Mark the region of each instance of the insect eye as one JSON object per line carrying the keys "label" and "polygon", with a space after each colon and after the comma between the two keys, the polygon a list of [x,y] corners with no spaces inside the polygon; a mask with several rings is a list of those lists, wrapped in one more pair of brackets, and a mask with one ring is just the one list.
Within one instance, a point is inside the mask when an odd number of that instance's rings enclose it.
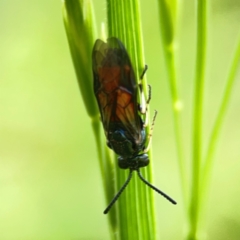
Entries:
{"label": "insect eye", "polygon": [[138,168],[144,167],[148,165],[149,163],[149,159],[147,154],[140,154],[142,155],[138,155],[136,158],[136,159],[138,162]]}
{"label": "insect eye", "polygon": [[121,156],[118,157],[118,163],[119,167],[123,169],[127,169],[129,168],[135,170],[140,168],[143,167],[147,166],[149,163],[149,159],[147,154],[141,154],[137,156],[136,156],[131,159],[127,158],[125,158]]}

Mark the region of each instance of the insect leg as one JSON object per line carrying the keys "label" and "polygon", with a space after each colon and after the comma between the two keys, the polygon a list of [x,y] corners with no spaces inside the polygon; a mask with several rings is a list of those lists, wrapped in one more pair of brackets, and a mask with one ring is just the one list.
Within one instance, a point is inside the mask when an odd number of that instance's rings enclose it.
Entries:
{"label": "insect leg", "polygon": [[142,80],[148,68],[148,65],[145,65],[144,69],[140,77],[140,80]]}
{"label": "insect leg", "polygon": [[148,137],[148,145],[147,146],[144,150],[145,153],[148,152],[151,145],[152,136],[154,125],[156,119],[157,113],[156,109],[155,111],[152,122],[150,130]]}
{"label": "insect leg", "polygon": [[146,112],[142,112],[140,113],[145,114],[146,118],[145,116],[145,120],[143,126],[144,127],[146,127],[148,124],[149,119],[148,116],[147,112],[149,103],[151,99],[151,85],[148,85],[148,91],[149,89],[148,94],[148,98],[146,102],[145,103],[145,110],[144,111]]}
{"label": "insect leg", "polygon": [[148,98],[146,102],[147,106],[150,102],[152,93],[151,85],[148,84]]}
{"label": "insect leg", "polygon": [[[148,85],[149,89],[149,95],[147,100],[146,102],[145,97],[143,91],[142,81],[145,74],[148,68],[148,67],[146,64],[145,67],[140,77],[141,82],[139,84],[140,93],[141,105],[139,109],[141,113],[142,114],[146,114],[147,110],[147,106],[151,98],[151,89],[150,85]],[[146,120],[145,121],[146,123]]]}
{"label": "insect leg", "polygon": [[149,121],[147,112],[149,103],[151,99],[151,94],[152,92],[151,87],[152,86],[148,85],[148,97],[146,101],[145,98],[143,91],[142,81],[145,74],[148,68],[148,67],[146,64],[145,67],[140,77],[141,83],[139,84],[140,94],[141,102],[141,106],[139,108],[139,112],[140,110],[141,114],[145,115],[145,117],[143,127],[146,127],[148,125],[148,121]]}

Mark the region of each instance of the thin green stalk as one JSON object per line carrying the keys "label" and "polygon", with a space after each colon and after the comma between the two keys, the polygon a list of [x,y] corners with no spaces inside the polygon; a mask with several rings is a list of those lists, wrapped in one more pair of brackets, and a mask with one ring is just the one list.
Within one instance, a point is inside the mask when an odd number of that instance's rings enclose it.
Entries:
{"label": "thin green stalk", "polygon": [[[90,0],[65,0],[63,3],[63,13],[65,28],[67,35],[70,50],[81,94],[88,114],[91,119],[93,132],[95,136],[99,162],[107,202],[110,202],[115,191],[114,184],[111,184],[114,177],[114,174],[112,170],[112,162],[106,147],[105,139],[103,141],[99,116],[99,112],[93,92],[93,80],[91,64],[92,47],[96,38],[95,35],[95,24],[93,14],[92,4]],[[114,238],[114,233],[116,230],[116,213],[114,208],[108,215],[112,236]]]}
{"label": "thin green stalk", "polygon": [[93,44],[95,37],[95,25],[94,25],[92,5],[90,0],[86,1],[66,0],[63,3],[63,15],[65,28],[67,35],[70,50],[79,86],[84,103],[88,114],[92,119],[99,114],[97,105],[94,97],[93,90],[91,62],[89,61],[89,57],[91,54]]}
{"label": "thin green stalk", "polygon": [[170,88],[172,101],[172,105],[174,124],[174,129],[177,151],[178,160],[181,183],[183,195],[183,199],[186,206],[187,198],[187,187],[186,176],[185,163],[183,149],[183,141],[181,129],[181,101],[179,95],[179,91],[177,85],[177,81],[176,64],[175,60],[176,54],[174,46],[176,45],[176,41],[177,17],[177,1],[175,0],[172,1],[158,0],[159,12],[160,29],[163,46],[163,51],[167,68],[168,80]]}
{"label": "thin green stalk", "polygon": [[220,131],[222,127],[224,118],[226,114],[226,111],[229,105],[231,95],[236,78],[236,73],[238,69],[239,65],[240,57],[240,37],[239,37],[237,45],[233,59],[231,65],[227,79],[227,82],[223,96],[217,116],[213,128],[208,146],[206,157],[204,163],[202,182],[202,188],[201,192],[202,194],[201,201],[203,201],[204,197],[208,191],[209,182],[210,178],[210,174],[212,171],[214,161],[214,157],[213,156],[215,151],[218,138]]}
{"label": "thin green stalk", "polygon": [[206,0],[198,0],[197,3],[197,51],[196,62],[195,85],[195,95],[193,117],[193,142],[192,149],[193,153],[192,158],[192,181],[191,196],[189,210],[189,220],[190,230],[188,236],[188,240],[193,240],[197,239],[200,205],[200,175],[201,165],[202,135],[202,117],[203,111],[204,89],[205,76],[206,60],[206,27],[207,9],[207,5]]}
{"label": "thin green stalk", "polygon": [[[153,199],[152,191],[150,190],[139,180],[134,171],[133,178],[128,187],[118,201],[119,223],[119,235],[120,239],[155,239],[155,227]],[[109,37],[113,36],[119,38],[125,45],[131,58],[132,64],[136,74],[136,81],[138,81],[140,75],[143,70],[145,64],[143,55],[142,38],[139,10],[139,1],[137,0],[122,1],[116,0],[107,0],[107,9],[108,23]],[[126,179],[126,171],[121,170],[116,166],[118,190],[120,188]],[[144,177],[151,180],[151,170],[150,166],[141,170],[144,176]],[[147,94],[147,85],[144,78],[143,85],[144,93]],[[149,132],[149,128],[147,128],[147,132]]]}

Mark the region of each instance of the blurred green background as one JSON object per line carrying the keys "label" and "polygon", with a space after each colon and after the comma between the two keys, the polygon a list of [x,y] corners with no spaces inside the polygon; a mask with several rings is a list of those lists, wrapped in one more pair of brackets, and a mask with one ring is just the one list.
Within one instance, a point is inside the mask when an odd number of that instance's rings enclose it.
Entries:
{"label": "blurred green background", "polygon": [[[61,1],[29,1],[0,0],[0,158],[0,240],[48,240],[57,239],[88,240],[109,239],[107,218],[101,213],[106,206],[94,140],[90,122],[83,105],[73,68],[62,19]],[[178,201],[178,206],[173,206],[160,197],[156,195],[158,237],[167,240],[177,240],[182,238],[186,229],[183,210],[174,136],[170,94],[161,50],[156,1],[141,1],[142,13],[142,21],[146,62],[149,66],[148,81],[152,86],[152,95],[151,110],[155,109],[159,111],[155,126],[153,142],[154,176],[156,185]],[[206,222],[206,239],[231,240],[240,239],[240,208],[238,207],[240,198],[240,126],[240,97],[239,93],[240,83],[238,75],[216,153]],[[240,2],[236,0],[209,0],[209,24],[207,66],[207,78],[204,117],[204,151],[217,112],[240,27]],[[178,50],[180,88],[183,105],[182,113],[185,154],[188,159],[191,155],[192,105],[196,35],[195,8],[194,1],[186,0],[181,3],[181,17]],[[106,20],[105,14],[105,1],[94,0],[94,4],[99,31],[101,22]]]}

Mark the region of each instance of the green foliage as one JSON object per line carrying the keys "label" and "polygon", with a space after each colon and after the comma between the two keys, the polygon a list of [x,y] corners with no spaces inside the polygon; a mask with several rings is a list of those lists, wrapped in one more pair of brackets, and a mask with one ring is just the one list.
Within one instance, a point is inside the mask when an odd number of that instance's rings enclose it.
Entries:
{"label": "green foliage", "polygon": [[[134,179],[123,197],[119,199],[119,203],[116,204],[118,213],[113,209],[109,212],[112,235],[114,238],[114,232],[118,229],[120,239],[138,239],[141,237],[144,239],[155,239],[154,210],[152,192],[145,186]],[[85,74],[85,70],[90,68],[85,63],[91,54],[92,38],[93,34],[91,32],[93,28],[90,23],[92,22],[90,13],[84,17],[84,9],[88,9],[89,5],[85,6],[85,1],[80,2],[74,1],[65,1],[64,15],[66,29],[74,64],[83,98],[88,112],[92,111],[92,105],[88,105],[90,96],[88,87],[91,80],[90,74]],[[107,2],[108,11],[108,28],[109,32],[108,37],[113,36],[117,37],[123,41],[130,54],[135,71],[138,79],[144,68],[143,53],[138,1],[120,2],[111,0]],[[93,127],[97,144],[103,182],[105,189],[107,202],[110,202],[111,198],[115,192],[115,184],[112,179],[117,178],[117,185],[116,189],[120,189],[127,176],[123,170],[119,170],[115,165],[115,171],[113,172],[113,163],[115,159],[110,157],[109,150],[104,150],[106,147],[101,144],[101,136],[99,133],[99,126],[93,117]],[[151,179],[151,169],[149,166],[143,173],[147,179]],[[144,92],[147,93],[147,84],[144,80]],[[86,12],[91,13],[91,11]]]}
{"label": "green foliage", "polygon": [[[204,219],[204,201],[210,181],[210,176],[213,169],[214,152],[217,144],[233,87],[240,56],[240,39],[236,49],[219,109],[210,137],[206,154],[203,151],[203,120],[206,77],[207,51],[208,6],[206,0],[198,0],[196,28],[197,37],[195,71],[195,87],[193,99],[194,104],[192,112],[192,144],[187,148],[191,153],[191,170],[189,176],[184,150],[181,117],[181,95],[178,88],[178,79],[176,53],[176,47],[178,43],[177,35],[179,18],[179,4],[177,0],[158,0],[160,31],[171,96],[174,127],[183,199],[185,206],[185,212],[189,228],[186,239],[195,240],[199,238],[200,224]],[[89,61],[85,61],[91,56],[91,51],[95,37],[91,6],[90,1],[76,1],[66,0],[64,6],[64,20],[70,48],[82,95],[89,115],[92,119],[92,123],[98,150],[98,154],[103,182],[107,203],[111,201],[113,195],[121,188],[127,177],[127,173],[117,167],[116,158],[105,145],[100,129],[98,113],[92,91],[92,79]],[[152,190],[147,188],[137,179],[133,179],[124,193],[109,213],[109,221],[112,238],[127,239],[156,239],[155,218]],[[125,45],[129,53],[138,79],[144,67],[143,45],[139,6],[139,0],[127,1],[107,0],[108,37],[118,37]],[[143,168],[143,173],[147,179],[152,180],[151,167]],[[145,78],[143,83],[144,93],[147,98],[147,82]],[[190,184],[185,180],[190,177]],[[149,154],[151,161],[151,150]]]}
{"label": "green foliage", "polygon": [[[110,201],[115,191],[114,185],[112,181],[114,174],[112,170],[112,160],[110,157],[109,152],[106,148],[105,140],[104,140],[100,129],[101,125],[99,115],[99,111],[96,105],[96,100],[93,91],[93,85],[91,61],[89,61],[92,51],[93,44],[96,38],[94,29],[95,23],[92,14],[92,5],[91,1],[85,1],[65,0],[63,7],[63,12],[65,27],[71,52],[76,74],[84,103],[87,111],[92,121],[92,127],[95,138],[98,153],[99,165],[100,166],[103,184],[107,201]],[[112,236],[113,236],[116,229],[116,214],[114,209],[109,215],[109,220]]]}
{"label": "green foliage", "polygon": [[[187,187],[186,176],[188,167],[183,153],[182,136],[182,132],[180,120],[180,111],[175,107],[177,102],[180,101],[179,94],[177,87],[177,79],[175,58],[176,52],[174,46],[177,45],[176,32],[177,27],[176,14],[172,9],[176,8],[176,1],[165,1],[159,0],[159,17],[161,34],[168,74],[168,79],[171,91],[173,108],[173,112],[175,127],[175,134],[178,153],[179,166],[183,197],[186,206],[185,210],[189,227],[189,231],[186,238],[189,240],[194,240],[199,239],[199,234],[202,230],[199,225],[204,219],[203,199],[207,197],[206,194],[210,184],[210,175],[213,170],[213,165],[214,153],[223,121],[229,102],[237,69],[239,62],[240,40],[236,49],[227,81],[225,89],[217,116],[212,131],[207,150],[206,159],[203,155],[203,123],[204,101],[205,89],[207,56],[207,43],[208,5],[206,0],[197,0],[197,21],[196,25],[197,33],[195,81],[193,117],[192,138],[192,145],[190,148],[192,153],[191,164],[192,168],[190,174],[191,184]],[[174,5],[175,7],[171,9],[170,5]]]}
{"label": "green foliage", "polygon": [[[239,44],[236,50],[219,110],[211,135],[205,160],[203,156],[202,137],[205,87],[205,78],[207,46],[207,2],[203,0],[198,0],[197,11],[197,33],[195,83],[192,130],[192,167],[190,171],[190,183],[188,187],[187,170],[182,143],[181,110],[181,100],[178,88],[178,78],[175,46],[178,41],[176,37],[178,13],[178,1],[162,1],[158,0],[160,29],[166,64],[169,84],[171,91],[175,135],[183,197],[189,228],[187,239],[194,240],[198,238],[200,222],[204,219],[203,210],[204,194],[209,184],[209,176],[213,167],[214,152],[231,94],[239,61],[240,49]],[[120,188],[127,177],[126,173],[116,167],[115,160],[103,142],[99,127],[98,114],[93,98],[89,96],[92,91],[91,83],[92,79],[87,60],[91,54],[91,48],[93,44],[93,29],[90,2],[82,1],[77,2],[66,1],[64,11],[66,29],[74,64],[83,98],[87,109],[92,118],[98,153],[107,202],[111,201],[111,196]],[[119,239],[155,239],[155,234],[153,197],[151,191],[134,179],[133,183],[129,185],[128,189],[118,201],[109,216],[112,238],[115,238],[114,231],[119,230]],[[108,27],[108,36],[117,37],[123,41],[131,57],[138,79],[143,69],[144,58],[142,47],[142,38],[139,8],[139,4],[137,0],[126,1],[108,0],[107,5]],[[151,180],[151,167],[143,169],[146,178]],[[144,93],[147,94],[147,83],[144,79]],[[114,178],[117,180],[115,185]]]}
{"label": "green foliage", "polygon": [[[118,201],[117,207],[118,209],[118,213],[119,235],[120,239],[155,239],[155,226],[153,198],[152,191],[145,186],[137,179],[133,178],[132,182],[129,184],[128,188]],[[115,36],[122,40],[128,51],[136,74],[137,80],[144,69],[144,58],[143,54],[141,26],[139,12],[139,1],[135,0],[131,1],[125,1],[109,0],[107,3],[108,29],[108,37]],[[117,183],[117,189],[119,189],[125,181],[127,177],[127,173],[120,169],[116,165]],[[151,167],[149,167],[142,169],[144,176],[151,181]],[[143,89],[147,99],[147,83],[144,78],[143,85]],[[151,163],[151,152],[149,152],[150,160]],[[149,125],[146,131],[149,132]]]}
{"label": "green foliage", "polygon": [[92,5],[90,1],[81,1],[67,0],[63,2],[63,10],[64,22],[67,35],[72,58],[74,64],[75,70],[81,93],[83,99],[89,116],[93,118],[98,115],[98,111],[95,99],[93,94],[92,73],[91,66],[89,63],[89,57],[91,54],[93,43],[95,38],[94,23],[92,13]]}
{"label": "green foliage", "polygon": [[[109,230],[117,237],[119,230],[117,206],[112,209],[106,217],[102,212],[117,191],[115,171],[117,167],[113,152],[108,150],[92,88],[91,53],[94,41],[101,36],[100,27],[107,18],[106,12],[107,8],[105,0],[39,1],[36,8],[36,2],[31,0],[21,1],[0,1],[0,37],[1,41],[0,48],[0,160],[0,206],[1,239],[7,240],[40,239],[50,240],[81,239],[112,239]],[[193,140],[193,107],[195,95],[197,16],[197,1],[176,1],[168,0],[159,2],[165,4],[164,11],[160,17],[157,2],[141,0],[141,9],[145,59],[140,60],[139,68],[135,71],[140,75],[145,62],[149,67],[147,78],[152,87],[152,97],[150,108],[158,110],[153,135],[153,168],[156,186],[167,192],[179,203],[174,207],[156,194],[156,207],[154,211],[158,219],[156,226],[158,234],[157,239],[175,240],[186,239],[190,230],[186,228],[186,222],[190,226],[189,212],[192,178]],[[197,225],[200,239],[234,240],[240,238],[239,181],[240,183],[240,130],[239,125],[240,117],[239,104],[240,100],[239,55],[240,41],[239,37],[240,7],[237,0],[209,0],[207,8],[206,72],[204,81],[201,144],[201,161],[199,187],[199,211]],[[62,2],[69,10],[63,9],[66,30],[75,37],[68,40],[73,44],[69,47],[62,19]],[[175,138],[177,132],[173,118],[177,114],[179,118],[176,122],[180,130],[180,137],[176,138],[182,152],[177,154]],[[166,42],[162,30],[159,35],[159,20],[161,16],[169,24],[161,24],[165,31],[170,31]],[[122,204],[125,200],[128,209],[134,208],[134,202],[127,201],[127,190],[120,198]],[[178,175],[178,170],[185,179],[185,198],[181,199],[183,186]],[[123,220],[133,228],[141,227],[132,224],[133,214]],[[183,172],[176,157],[183,156]],[[129,187],[135,187],[135,175]],[[94,2],[95,11],[91,19],[92,6]],[[98,156],[104,164],[98,164]],[[94,25],[100,34],[95,34]],[[79,94],[79,85],[84,95]],[[95,145],[94,134],[98,140]],[[128,43],[124,40],[125,45],[129,48]],[[75,75],[72,62],[76,68]],[[120,181],[125,182],[124,175]],[[168,51],[166,59],[165,47]],[[134,63],[140,59],[138,55]],[[134,200],[139,196],[131,196]],[[92,39],[86,41],[93,34]]]}

